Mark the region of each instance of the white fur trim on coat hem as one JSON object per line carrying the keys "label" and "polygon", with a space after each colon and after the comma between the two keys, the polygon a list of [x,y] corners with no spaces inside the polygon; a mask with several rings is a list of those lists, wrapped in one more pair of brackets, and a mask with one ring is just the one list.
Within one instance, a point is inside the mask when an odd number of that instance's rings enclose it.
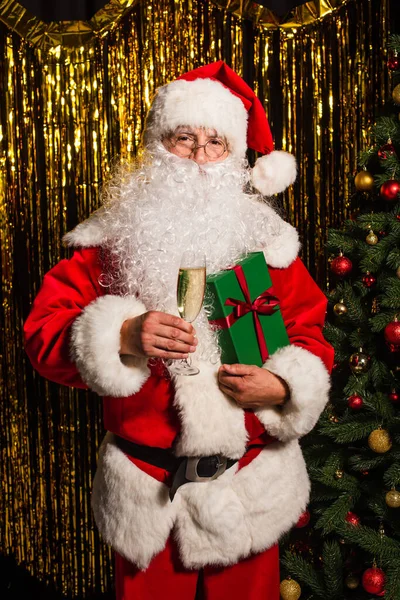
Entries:
{"label": "white fur trim on coat hem", "polygon": [[253,461],[238,472],[236,464],[214,481],[203,483],[188,483],[179,488],[172,503],[169,499],[167,486],[148,475],[135,466],[115,444],[113,434],[108,433],[100,449],[99,462],[93,488],[92,503],[96,523],[102,536],[116,551],[143,570],[150,564],[151,559],[163,549],[172,531],[177,543],[181,560],[186,568],[198,569],[208,565],[225,566],[234,564],[253,553],[261,552],[271,547],[297,522],[300,515],[306,508],[309,497],[310,485],[303,456],[297,439],[286,443],[277,441],[265,447]]}
{"label": "white fur trim on coat hem", "polygon": [[103,538],[115,550],[140,569],[145,570],[154,556],[163,550],[173,525],[179,504],[178,497],[171,504],[167,487],[138,468],[115,444],[113,434],[107,433],[100,448],[98,466],[93,485],[92,506],[96,524]]}
{"label": "white fur trim on coat hem", "polygon": [[122,363],[119,355],[121,326],[126,319],[138,316],[146,312],[144,304],[132,296],[122,296],[107,295],[98,298],[85,307],[82,314],[73,322],[71,340],[71,355],[85,383],[93,390],[102,396],[126,397],[138,392],[150,374],[146,359],[135,359],[132,366],[127,366]]}
{"label": "white fur trim on coat hem", "polygon": [[290,390],[290,400],[282,407],[272,406],[254,412],[267,430],[269,434],[283,441],[300,438],[312,430],[327,402],[330,386],[330,379],[329,374],[321,359],[302,347],[292,345],[283,348],[274,353],[266,362],[263,367],[285,380]]}
{"label": "white fur trim on coat hem", "polygon": [[181,507],[177,514],[174,532],[179,549],[181,559],[186,568],[198,569],[206,565],[225,566],[232,565],[253,553],[261,552],[271,547],[297,522],[300,515],[306,508],[309,497],[310,485],[303,457],[297,440],[286,443],[276,442],[266,446],[253,461],[236,473],[234,466],[216,480],[208,483],[190,483],[179,488],[177,494],[181,496]]}

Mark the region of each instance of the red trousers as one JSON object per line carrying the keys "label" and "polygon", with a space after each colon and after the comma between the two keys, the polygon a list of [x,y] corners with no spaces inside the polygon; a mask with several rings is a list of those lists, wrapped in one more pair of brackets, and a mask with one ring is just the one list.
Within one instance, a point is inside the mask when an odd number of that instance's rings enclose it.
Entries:
{"label": "red trousers", "polygon": [[280,583],[279,566],[279,550],[277,544],[264,552],[249,557],[230,567],[205,567],[201,572],[185,569],[181,563],[174,542],[168,539],[166,548],[153,559],[146,571],[141,571],[122,557],[116,553],[116,600],[253,600],[279,600],[279,587]]}

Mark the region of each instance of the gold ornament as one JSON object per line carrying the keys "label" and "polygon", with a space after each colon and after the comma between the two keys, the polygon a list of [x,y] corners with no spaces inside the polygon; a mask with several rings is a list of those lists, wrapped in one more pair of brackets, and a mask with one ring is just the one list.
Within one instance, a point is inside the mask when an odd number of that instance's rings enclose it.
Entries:
{"label": "gold ornament", "polygon": [[399,278],[400,280],[400,266],[399,266],[396,271],[396,275],[398,279]]}
{"label": "gold ornament", "polygon": [[301,595],[301,588],[299,584],[294,579],[288,578],[281,582],[280,587],[280,593],[282,600],[298,600]]}
{"label": "gold ornament", "polygon": [[371,449],[375,452],[381,454],[386,453],[392,447],[392,443],[389,434],[385,429],[379,428],[379,429],[372,431],[368,438],[368,444]]}
{"label": "gold ornament", "polygon": [[386,504],[390,507],[393,508],[399,508],[400,506],[400,493],[397,489],[393,489],[387,493],[385,497]]}
{"label": "gold ornament", "polygon": [[354,181],[357,191],[371,191],[374,186],[374,179],[372,174],[366,170],[362,170],[355,177]]}
{"label": "gold ornament", "polygon": [[360,581],[359,578],[353,575],[348,575],[345,580],[345,584],[348,589],[356,589],[359,585]]}
{"label": "gold ornament", "polygon": [[335,478],[337,479],[341,479],[343,476],[343,471],[339,469],[337,470],[336,470],[335,474]]}
{"label": "gold ornament", "polygon": [[396,104],[400,105],[400,84],[397,84],[393,90],[392,95],[393,100],[395,103]]}
{"label": "gold ornament", "polygon": [[377,235],[374,233],[372,229],[371,229],[366,237],[366,243],[372,246],[377,244],[379,240]]}
{"label": "gold ornament", "polygon": [[341,316],[347,313],[347,309],[348,310],[346,306],[343,302],[343,300],[340,300],[340,302],[336,303],[333,308],[335,315],[340,316]]}
{"label": "gold ornament", "polygon": [[338,423],[339,421],[338,417],[336,415],[332,414],[329,417],[329,421],[331,422]]}
{"label": "gold ornament", "polygon": [[361,351],[353,353],[350,357],[349,361],[350,367],[353,373],[358,374],[364,373],[368,371],[370,365],[369,362],[369,356],[362,352],[362,349],[359,350]]}

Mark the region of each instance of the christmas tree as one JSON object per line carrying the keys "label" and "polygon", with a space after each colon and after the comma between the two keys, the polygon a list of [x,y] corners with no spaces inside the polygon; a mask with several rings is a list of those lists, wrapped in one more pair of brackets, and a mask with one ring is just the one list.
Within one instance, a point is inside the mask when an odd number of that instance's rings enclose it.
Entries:
{"label": "christmas tree", "polygon": [[281,582],[282,599],[365,600],[383,596],[388,600],[400,600],[400,253],[400,37],[390,36],[388,68],[393,72],[393,115],[378,118],[371,133],[371,146],[359,156],[360,170],[354,180],[357,209],[341,230],[331,230],[328,237],[327,250],[334,257],[330,265],[332,279],[325,336],[335,349],[335,362],[332,378],[331,398],[316,428],[302,442],[312,484],[311,500],[308,509],[284,543],[283,574],[292,577]]}

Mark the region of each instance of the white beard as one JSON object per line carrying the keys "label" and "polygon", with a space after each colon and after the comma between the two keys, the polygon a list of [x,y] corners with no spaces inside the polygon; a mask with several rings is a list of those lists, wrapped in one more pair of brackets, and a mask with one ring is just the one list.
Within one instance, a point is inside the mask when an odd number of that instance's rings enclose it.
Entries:
{"label": "white beard", "polygon": [[[219,163],[209,163],[201,167],[194,161],[177,157],[158,144],[150,153],[150,163],[143,162],[132,173],[123,172],[112,180],[106,191],[103,216],[106,235],[105,247],[110,254],[110,271],[105,273],[106,283],[112,293],[137,295],[149,310],[158,310],[177,315],[176,285],[182,254],[186,251],[205,254],[208,274],[217,272],[233,264],[243,254],[261,248],[260,241],[279,232],[271,230],[277,225],[266,216],[265,205],[258,197],[243,191],[250,178],[249,171],[244,162],[230,157]],[[204,308],[194,324],[200,342],[195,357],[214,363],[218,361],[219,353]]]}

